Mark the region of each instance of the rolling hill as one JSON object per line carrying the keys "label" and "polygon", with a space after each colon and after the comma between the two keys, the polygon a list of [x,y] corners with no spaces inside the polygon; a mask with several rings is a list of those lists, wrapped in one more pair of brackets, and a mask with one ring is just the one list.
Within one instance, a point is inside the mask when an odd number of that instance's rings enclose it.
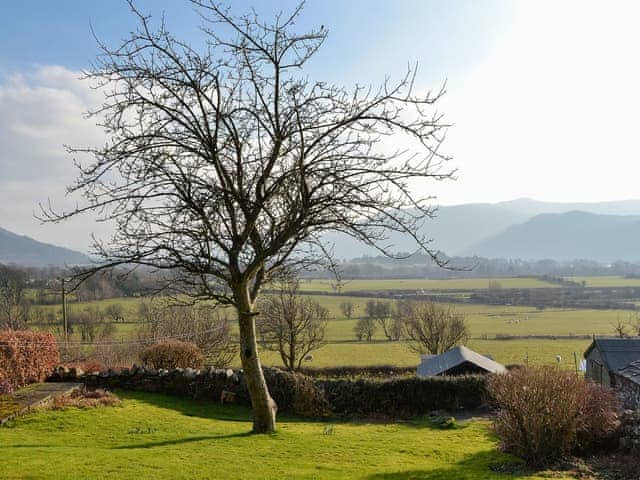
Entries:
{"label": "rolling hill", "polygon": [[46,266],[50,265],[59,266],[66,266],[87,264],[91,261],[86,255],[66,248],[56,246],[38,241],[28,237],[15,234],[7,230],[0,228],[0,263],[10,264],[14,264],[22,266]]}
{"label": "rolling hill", "polygon": [[528,260],[550,259],[557,260],[589,259],[604,262],[612,262],[617,260],[640,261],[640,215],[602,215],[579,211],[566,212],[568,213],[538,215],[523,223],[511,226],[504,231],[482,241],[466,250],[466,254],[494,258],[516,258]]}

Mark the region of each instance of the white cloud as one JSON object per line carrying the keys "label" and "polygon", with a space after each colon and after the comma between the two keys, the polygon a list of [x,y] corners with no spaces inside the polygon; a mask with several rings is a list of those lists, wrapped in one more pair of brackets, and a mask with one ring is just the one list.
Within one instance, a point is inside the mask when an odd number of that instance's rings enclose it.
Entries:
{"label": "white cloud", "polygon": [[103,140],[101,130],[82,116],[87,109],[100,103],[100,94],[90,89],[86,83],[79,80],[80,74],[58,66],[42,66],[27,74],[12,75],[0,82],[0,227],[44,241],[85,250],[89,244],[91,232],[104,233],[105,229],[102,225],[95,225],[91,218],[78,219],[61,225],[42,225],[34,216],[40,202],[46,204],[50,198],[54,205],[64,208],[74,204],[75,199],[65,198],[65,187],[72,182],[76,175],[72,157],[66,153],[63,144],[78,146],[96,144]]}

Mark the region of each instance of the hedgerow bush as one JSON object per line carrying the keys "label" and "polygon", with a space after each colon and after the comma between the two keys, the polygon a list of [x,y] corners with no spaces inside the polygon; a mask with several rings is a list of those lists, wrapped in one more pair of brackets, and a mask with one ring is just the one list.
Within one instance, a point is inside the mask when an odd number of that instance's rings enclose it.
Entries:
{"label": "hedgerow bush", "polygon": [[476,408],[483,404],[486,396],[486,377],[481,375],[470,375],[455,377],[401,378],[390,380],[363,379],[355,380],[321,380],[317,381],[323,390],[333,412],[348,415],[378,415],[388,417],[405,417],[424,414],[430,411],[439,409],[452,410]]}
{"label": "hedgerow bush", "polygon": [[194,344],[175,340],[162,342],[149,346],[140,353],[140,359],[146,366],[157,369],[192,368],[201,368],[204,363],[204,357],[200,349]]}
{"label": "hedgerow bush", "polygon": [[289,411],[301,416],[308,417],[317,417],[324,416],[330,413],[329,405],[322,391],[318,387],[313,378],[298,373],[288,372],[273,368],[264,368],[263,370],[270,393],[278,406],[279,411]]}
{"label": "hedgerow bush", "polygon": [[59,351],[55,337],[51,333],[45,332],[8,330],[9,331],[0,331],[0,387],[5,393],[28,384],[43,381],[52,373],[54,368],[60,361]]}
{"label": "hedgerow bush", "polygon": [[578,449],[588,449],[614,433],[619,425],[617,416],[618,403],[613,392],[587,381],[573,373],[553,367],[533,367],[514,370],[508,374],[492,376],[487,387],[492,401],[498,409],[493,427],[500,438],[504,450],[521,457],[531,466],[544,466]]}

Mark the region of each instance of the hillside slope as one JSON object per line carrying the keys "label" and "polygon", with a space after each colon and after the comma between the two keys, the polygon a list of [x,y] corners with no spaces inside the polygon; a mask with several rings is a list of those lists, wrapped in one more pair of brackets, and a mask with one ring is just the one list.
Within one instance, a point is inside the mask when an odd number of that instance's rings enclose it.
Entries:
{"label": "hillside slope", "polygon": [[42,266],[53,265],[57,266],[86,264],[91,261],[86,255],[69,249],[37,241],[28,237],[15,234],[7,230],[0,228],[0,263],[21,265],[22,266]]}
{"label": "hillside slope", "polygon": [[466,254],[494,258],[517,258],[531,260],[547,259],[560,260],[585,259],[607,262],[619,260],[636,261],[640,260],[640,215],[601,215],[578,211],[559,214],[541,214],[521,224],[511,226],[503,232],[482,241],[467,249]]}

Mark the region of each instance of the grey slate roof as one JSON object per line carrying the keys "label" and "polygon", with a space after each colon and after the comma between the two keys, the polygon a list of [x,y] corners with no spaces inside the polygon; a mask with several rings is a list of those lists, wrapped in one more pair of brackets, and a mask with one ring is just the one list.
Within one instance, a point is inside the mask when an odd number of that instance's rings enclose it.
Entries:
{"label": "grey slate roof", "polygon": [[640,360],[636,360],[625,367],[615,372],[616,374],[626,378],[635,383],[640,385]]}
{"label": "grey slate roof", "polygon": [[472,363],[490,373],[503,373],[507,371],[504,366],[463,346],[458,346],[442,354],[423,358],[417,369],[417,375],[421,377],[440,375],[457,366],[467,362]]}
{"label": "grey slate roof", "polygon": [[598,349],[607,368],[610,372],[615,372],[640,359],[640,338],[595,338],[593,342],[584,355],[585,359],[594,348]]}

